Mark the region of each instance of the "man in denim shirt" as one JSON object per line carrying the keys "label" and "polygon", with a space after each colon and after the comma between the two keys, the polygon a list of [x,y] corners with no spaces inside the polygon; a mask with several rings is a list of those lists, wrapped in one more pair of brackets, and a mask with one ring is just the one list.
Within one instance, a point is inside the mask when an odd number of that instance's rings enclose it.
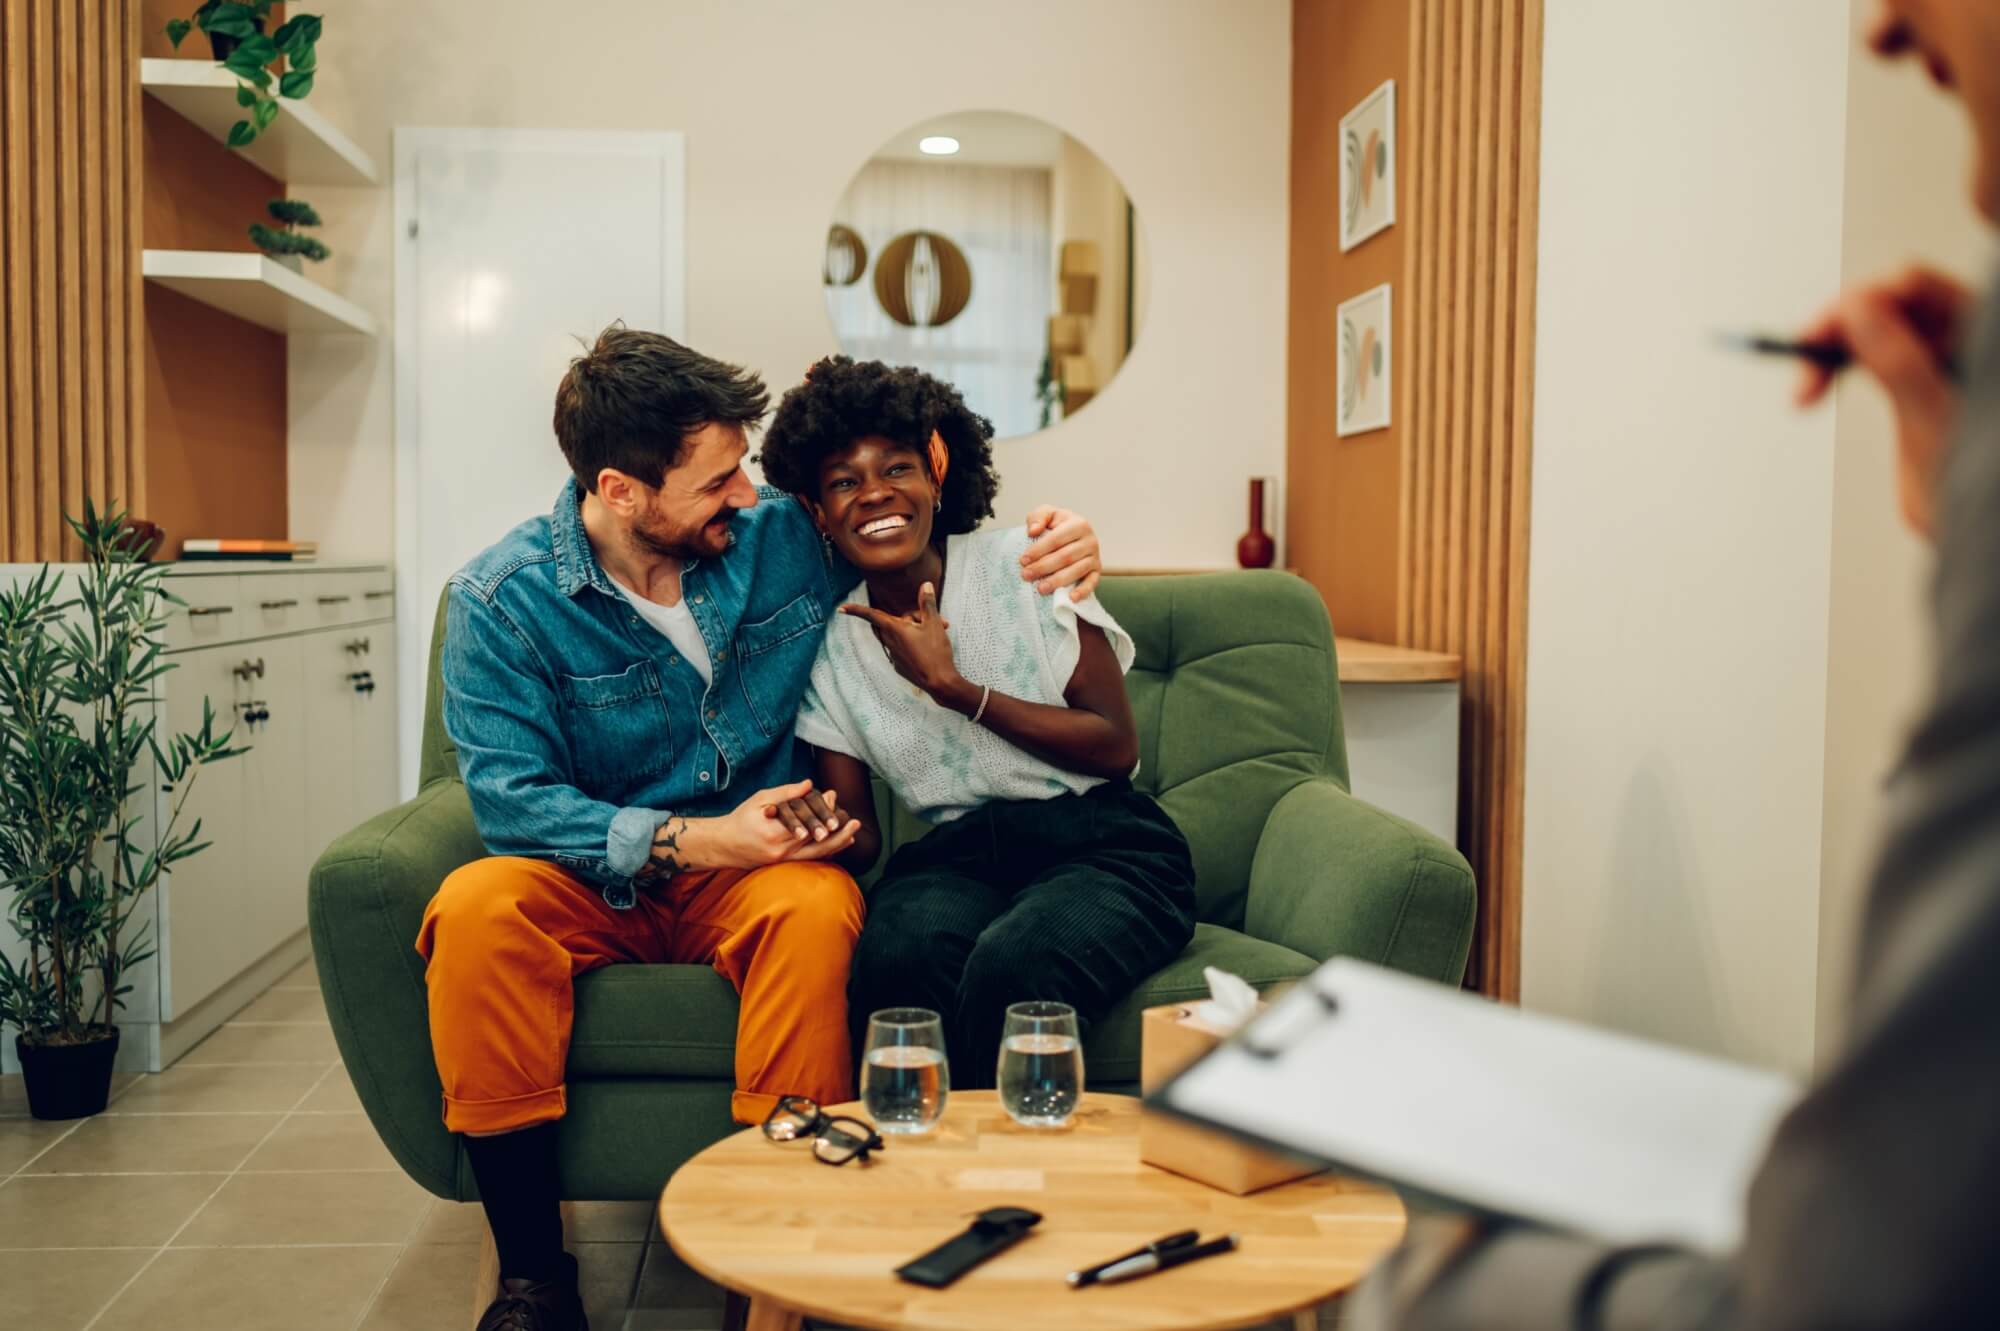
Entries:
{"label": "man in denim shirt", "polygon": [[[453,872],[428,907],[419,936],[447,1127],[463,1134],[499,1255],[504,1287],[480,1327],[583,1327],[573,1260],[563,1250],[555,1150],[576,974],[613,962],[712,963],[741,993],[733,1116],[756,1123],[784,1093],[837,1102],[854,1095],[844,987],[864,908],[853,878],[826,860],[850,845],[858,826],[813,792],[792,742],[794,719],[830,610],[857,578],[823,548],[808,516],[785,495],[754,487],[740,465],[769,401],[759,378],[658,336],[613,325],[570,368],[557,392],[553,428],[574,473],[549,516],[527,520],[451,578],[443,653],[444,717],[489,857]],[[1095,538],[1087,523],[1052,510],[1036,510],[1022,576],[1088,593],[1099,575]]]}

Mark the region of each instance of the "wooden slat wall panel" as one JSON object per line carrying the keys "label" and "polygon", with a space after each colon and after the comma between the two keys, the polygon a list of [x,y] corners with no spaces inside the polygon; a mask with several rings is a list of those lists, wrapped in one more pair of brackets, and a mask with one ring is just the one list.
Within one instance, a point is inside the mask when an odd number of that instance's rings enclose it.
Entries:
{"label": "wooden slat wall panel", "polygon": [[25,562],[77,558],[81,551],[62,523],[63,512],[78,513],[85,499],[137,509],[144,499],[133,484],[144,468],[138,369],[140,206],[136,133],[138,106],[138,0],[0,0],[0,329],[0,482],[0,559]]}
{"label": "wooden slat wall panel", "polygon": [[1480,923],[1467,983],[1501,998],[1518,998],[1525,622],[1542,0],[1410,0],[1411,95],[1401,129],[1403,158],[1411,170],[1414,240],[1407,251],[1396,319],[1409,333],[1399,370],[1405,421],[1399,636],[1406,645],[1457,653],[1465,660],[1459,840],[1479,879]]}

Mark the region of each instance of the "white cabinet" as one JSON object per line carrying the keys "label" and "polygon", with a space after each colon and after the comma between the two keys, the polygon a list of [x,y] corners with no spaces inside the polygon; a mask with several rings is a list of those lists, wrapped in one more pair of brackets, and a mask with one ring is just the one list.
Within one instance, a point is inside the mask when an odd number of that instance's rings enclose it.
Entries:
{"label": "white cabinet", "polygon": [[[176,928],[159,932],[161,1018],[169,1019],[218,987],[207,978],[225,974],[237,949],[236,919],[245,879],[246,759],[236,758],[197,768],[198,778],[175,789],[158,780],[153,827],[162,827],[175,807],[180,807],[180,831],[196,830],[209,847],[161,877],[158,890],[158,926],[172,918]],[[244,657],[240,647],[222,644],[176,653],[170,659],[176,668],[163,678],[157,731],[163,743],[172,735],[200,730],[205,699],[215,707],[217,733],[240,726],[236,701],[243,694],[235,672]]]}
{"label": "white cabinet", "polygon": [[[390,803],[397,769],[392,683],[380,664],[394,659],[393,591],[388,569],[376,566],[183,565],[167,584],[187,605],[168,624],[166,659],[177,667],[161,680],[161,734],[198,728],[205,699],[247,755],[203,768],[183,816],[199,815],[208,848],[163,878],[158,917],[161,958],[161,1020],[173,1027],[167,1059],[235,1012],[238,983],[281,948],[295,945],[306,924],[306,886],[311,864],[333,840]],[[180,792],[161,791],[156,807],[162,816]]]}

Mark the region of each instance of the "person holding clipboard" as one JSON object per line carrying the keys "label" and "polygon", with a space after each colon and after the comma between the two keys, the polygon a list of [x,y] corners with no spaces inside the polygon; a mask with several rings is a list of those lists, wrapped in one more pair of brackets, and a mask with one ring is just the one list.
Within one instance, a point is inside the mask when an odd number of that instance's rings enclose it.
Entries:
{"label": "person holding clipboard", "polygon": [[[1990,1324],[2000,1303],[2000,1265],[1991,1235],[1993,1201],[2000,1191],[2000,691],[2000,302],[1990,297],[1976,317],[1970,293],[1942,275],[1922,271],[1848,290],[1796,343],[1845,352],[1808,361],[1798,398],[1803,406],[1820,400],[1843,362],[1867,373],[1889,393],[1897,420],[1900,504],[1906,521],[1938,547],[1933,603],[1937,656],[1932,694],[1891,787],[1887,838],[1872,878],[1844,1048],[1781,1124],[1752,1184],[1740,1249],[1721,1259],[1662,1247],[1621,1248],[1523,1225],[1489,1229],[1466,1217],[1420,1221],[1357,1293],[1346,1326],[1436,1331],[1457,1328],[1940,1328]],[[1975,201],[1987,220],[2000,224],[2000,0],[1877,0],[1868,40],[1882,56],[1917,55],[1967,109],[1976,137]]]}

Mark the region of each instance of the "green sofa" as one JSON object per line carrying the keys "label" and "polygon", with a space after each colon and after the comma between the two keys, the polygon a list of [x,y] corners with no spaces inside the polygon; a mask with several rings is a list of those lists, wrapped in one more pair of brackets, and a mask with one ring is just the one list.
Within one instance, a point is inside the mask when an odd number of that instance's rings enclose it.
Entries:
{"label": "green sofa", "polygon": [[[1140,1010],[1204,994],[1203,966],[1218,965],[1262,987],[1301,976],[1335,954],[1356,955],[1449,984],[1460,979],[1470,943],[1475,898],[1470,866],[1449,844],[1349,795],[1333,640],[1323,603],[1306,583],[1278,572],[1105,579],[1100,596],[1136,639],[1137,663],[1127,679],[1143,747],[1139,785],[1155,795],[1191,841],[1202,918],[1191,946],[1091,1031],[1086,1046],[1088,1082],[1097,1089],[1131,1089],[1138,1079]],[[392,1155],[417,1182],[442,1198],[471,1199],[477,1192],[457,1138],[445,1130],[429,1037],[422,962],[413,946],[424,906],[449,871],[485,853],[440,715],[442,612],[434,630],[417,797],[344,835],[319,858],[309,881],[309,927],[331,1025],[362,1104]],[[729,983],[707,967],[613,965],[577,981],[568,1114],[560,1133],[565,1194],[573,1200],[652,1199],[679,1163],[733,1129],[728,1113],[737,1000]],[[899,807],[888,812],[885,838],[892,846],[922,833],[924,826]]]}

